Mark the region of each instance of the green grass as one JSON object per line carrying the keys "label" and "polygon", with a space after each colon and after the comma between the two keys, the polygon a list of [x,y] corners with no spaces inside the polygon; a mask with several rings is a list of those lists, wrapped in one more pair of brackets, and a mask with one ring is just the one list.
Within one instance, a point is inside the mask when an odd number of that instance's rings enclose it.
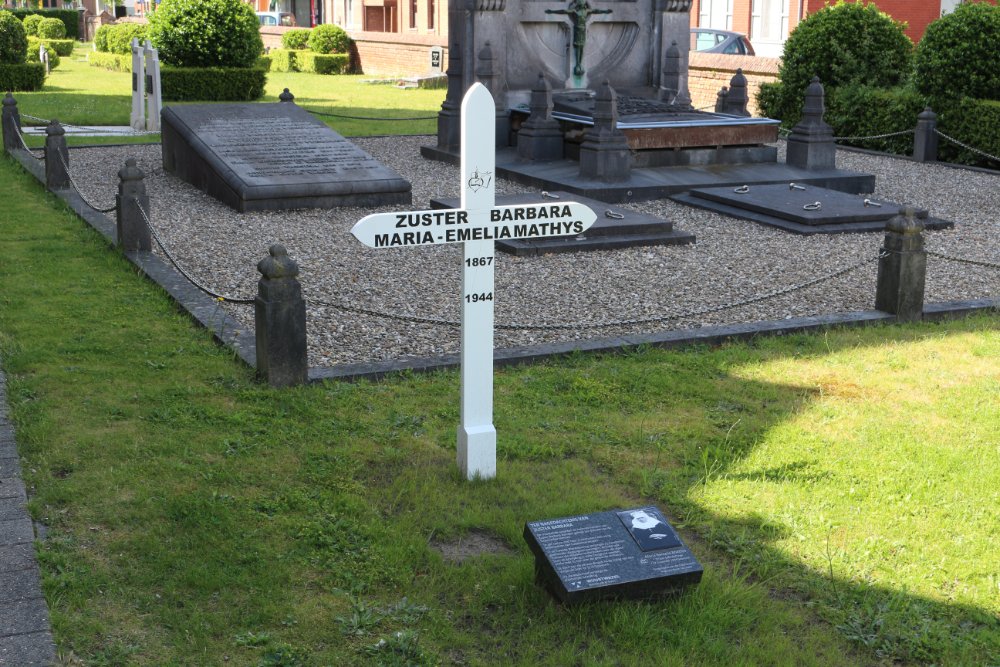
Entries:
{"label": "green grass", "polygon": [[[283,89],[288,87],[296,97],[295,102],[305,108],[323,113],[358,117],[399,118],[391,121],[361,120],[324,116],[316,116],[344,136],[412,134],[432,134],[436,132],[436,120],[411,121],[406,119],[435,117],[444,99],[445,90],[415,89],[404,90],[385,85],[366,84],[364,75],[334,76],[312,74],[270,72],[262,102],[276,102]],[[49,75],[42,92],[22,92],[15,95],[21,113],[78,125],[128,125],[131,111],[131,74],[111,71],[89,66],[83,59],[90,45],[81,45],[72,56],[62,60],[60,66]],[[69,143],[125,143],[121,138],[71,138]],[[43,139],[29,139],[30,146],[42,145]],[[134,142],[150,141],[147,137],[130,140]]]}

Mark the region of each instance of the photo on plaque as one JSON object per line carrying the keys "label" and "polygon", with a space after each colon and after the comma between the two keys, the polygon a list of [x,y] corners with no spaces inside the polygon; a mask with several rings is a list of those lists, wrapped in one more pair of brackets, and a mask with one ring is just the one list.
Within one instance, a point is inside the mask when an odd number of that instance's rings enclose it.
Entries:
{"label": "photo on plaque", "polygon": [[617,515],[643,552],[681,546],[682,544],[675,532],[657,508],[653,507],[646,507],[616,512]]}

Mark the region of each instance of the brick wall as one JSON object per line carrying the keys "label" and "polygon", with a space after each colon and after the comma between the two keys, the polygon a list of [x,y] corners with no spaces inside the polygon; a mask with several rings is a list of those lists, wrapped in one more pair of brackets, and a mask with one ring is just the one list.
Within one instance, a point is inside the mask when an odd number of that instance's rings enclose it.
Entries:
{"label": "brick wall", "polygon": [[689,52],[689,87],[694,107],[699,108],[714,106],[718,93],[722,86],[727,86],[738,68],[742,68],[748,83],[749,109],[752,114],[757,115],[756,95],[761,83],[776,81],[781,59],[696,52]]}
{"label": "brick wall", "polygon": [[435,46],[445,47],[442,71],[447,67],[447,36],[351,31],[350,35],[354,41],[355,58],[362,72],[369,75],[388,76],[402,75],[407,76],[425,75],[431,73],[430,58],[430,47]]}

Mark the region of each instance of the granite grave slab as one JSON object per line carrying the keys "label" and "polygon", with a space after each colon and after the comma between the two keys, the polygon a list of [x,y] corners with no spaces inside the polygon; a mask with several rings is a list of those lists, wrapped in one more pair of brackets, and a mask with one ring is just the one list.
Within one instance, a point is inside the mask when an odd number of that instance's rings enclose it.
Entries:
{"label": "granite grave slab", "polygon": [[[897,203],[873,197],[862,197],[808,184],[790,182],[783,184],[749,185],[730,187],[696,188],[685,194],[673,197],[676,201],[805,235],[821,233],[883,232],[887,222],[899,212],[902,206]],[[916,216],[924,225],[925,229],[943,229],[952,227],[954,223],[929,216],[928,210],[916,210]]]}
{"label": "granite grave slab", "polygon": [[699,582],[704,570],[656,506],[648,506],[627,510],[605,512],[525,523],[524,537],[535,556],[536,579],[564,604],[573,604],[591,600],[611,598],[649,598],[677,592],[681,589]]}
{"label": "granite grave slab", "polygon": [[[516,205],[536,203],[540,198],[556,203],[563,201],[576,201],[598,212],[598,220],[582,235],[547,238],[504,239],[496,241],[495,248],[516,256],[535,256],[547,253],[604,250],[639,246],[691,244],[696,240],[694,235],[674,228],[672,221],[628,209],[611,206],[593,199],[556,190],[546,196],[529,193],[523,193],[497,197],[497,205]],[[459,198],[432,198],[430,202],[432,209],[453,209],[459,207]]]}
{"label": "granite grave slab", "polygon": [[342,206],[375,206],[411,203],[411,187],[409,182],[292,102],[267,104],[174,105],[162,111],[162,148],[164,169],[241,212],[301,208],[328,208]]}

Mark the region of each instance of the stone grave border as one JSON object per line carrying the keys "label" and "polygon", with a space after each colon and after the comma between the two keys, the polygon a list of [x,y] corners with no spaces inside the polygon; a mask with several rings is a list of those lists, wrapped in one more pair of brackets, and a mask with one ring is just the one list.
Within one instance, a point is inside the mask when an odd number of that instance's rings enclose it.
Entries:
{"label": "stone grave border", "polygon": [[[751,340],[760,336],[772,336],[819,331],[833,327],[866,326],[899,321],[896,315],[873,309],[769,321],[762,321],[613,337],[601,337],[567,342],[494,349],[494,367],[529,364],[549,358],[579,353],[622,353],[642,346],[680,348],[698,345],[718,345],[726,342]],[[162,288],[197,322],[210,331],[218,342],[232,349],[247,366],[256,368],[255,333],[226,314],[217,301],[194,286],[165,259],[152,253],[123,251],[123,255],[144,275]],[[308,371],[308,381],[378,379],[400,372],[430,372],[460,367],[460,354],[454,354],[310,367]],[[1000,297],[923,304],[922,321],[933,321],[958,318],[981,312],[1000,310]],[[51,191],[84,221],[104,236],[112,247],[116,245],[116,224],[113,219],[92,209],[73,188]],[[22,149],[7,152],[41,183],[45,184],[44,164]]]}

